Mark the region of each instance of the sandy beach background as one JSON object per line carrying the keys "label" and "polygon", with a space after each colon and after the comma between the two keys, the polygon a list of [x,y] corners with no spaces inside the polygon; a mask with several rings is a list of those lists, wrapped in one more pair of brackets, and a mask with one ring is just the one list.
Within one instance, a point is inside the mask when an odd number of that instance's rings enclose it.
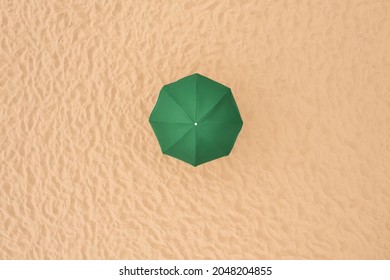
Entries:
{"label": "sandy beach background", "polygon": [[[0,259],[369,259],[390,259],[390,2],[369,0],[339,1],[43,1],[0,1]],[[231,87],[244,122],[242,131],[230,156],[195,168],[162,154],[147,119],[163,86],[195,71]]]}

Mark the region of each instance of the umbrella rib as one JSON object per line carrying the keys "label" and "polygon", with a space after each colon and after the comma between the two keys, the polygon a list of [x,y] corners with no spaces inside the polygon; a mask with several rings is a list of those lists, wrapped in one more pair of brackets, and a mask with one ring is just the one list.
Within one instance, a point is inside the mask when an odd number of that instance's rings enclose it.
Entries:
{"label": "umbrella rib", "polygon": [[175,122],[159,121],[151,120],[150,123],[154,123],[156,124],[160,123],[169,124],[176,124],[185,125],[189,125],[193,123],[188,122],[187,123],[181,122]]}
{"label": "umbrella rib", "polygon": [[230,95],[228,93],[226,94],[211,108],[199,121],[199,122],[203,120],[208,117],[215,108],[217,108],[218,105],[219,107],[221,103],[225,100],[226,100],[226,97]]}
{"label": "umbrella rib", "polygon": [[[241,127],[238,129],[238,132],[234,138],[233,144],[234,143],[235,143],[242,128],[243,123],[241,122],[242,123],[238,123],[239,126]],[[227,124],[227,125],[227,126],[231,126],[233,124]],[[214,141],[212,142],[218,146],[216,142]],[[227,155],[231,152],[229,151],[225,153],[227,153]],[[221,124],[223,125],[221,126],[225,126],[226,124]],[[234,124],[236,126],[238,124],[235,124]],[[211,136],[210,138],[212,138]],[[222,151],[222,148],[221,149]]]}
{"label": "umbrella rib", "polygon": [[166,88],[165,91],[167,93],[168,97],[170,97],[178,106],[187,117],[193,122],[192,118],[189,115],[177,101],[174,97],[170,95],[168,90]]}
{"label": "umbrella rib", "polygon": [[198,92],[197,91],[198,87],[197,82],[198,84],[198,75],[196,75],[195,78],[195,121],[198,121],[198,111],[197,96]]}
{"label": "umbrella rib", "polygon": [[[217,144],[213,138],[214,137],[209,137],[209,136],[206,138],[210,140],[209,141],[213,143],[216,147],[218,147],[219,150],[225,155],[226,155],[229,153],[223,150],[225,149],[223,149]],[[208,135],[206,134],[203,132],[202,133],[204,135]],[[202,131],[202,129],[199,130]]]}
{"label": "umbrella rib", "polygon": [[212,123],[213,122],[207,123],[202,123],[202,126],[212,125],[217,126],[223,126],[227,125],[225,126],[241,125],[243,124],[242,120],[241,122],[231,122]]}
{"label": "umbrella rib", "polygon": [[196,167],[197,163],[197,143],[198,131],[199,130],[195,129],[195,136],[194,147],[195,145],[194,150],[194,157],[195,157],[194,159],[194,163]]}
{"label": "umbrella rib", "polygon": [[172,148],[190,132],[193,128],[192,126],[187,132],[182,135],[182,137],[181,137],[169,147],[162,152],[165,153],[167,152]]}

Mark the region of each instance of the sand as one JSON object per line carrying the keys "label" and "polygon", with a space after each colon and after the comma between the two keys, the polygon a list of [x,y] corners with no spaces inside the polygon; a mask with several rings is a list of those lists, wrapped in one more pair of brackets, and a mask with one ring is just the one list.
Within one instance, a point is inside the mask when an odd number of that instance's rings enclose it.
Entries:
{"label": "sand", "polygon": [[[0,1],[0,259],[390,259],[390,2],[365,0],[347,1],[253,1]],[[230,155],[196,168],[163,154],[147,120],[162,86],[196,72],[231,87],[245,124]]]}

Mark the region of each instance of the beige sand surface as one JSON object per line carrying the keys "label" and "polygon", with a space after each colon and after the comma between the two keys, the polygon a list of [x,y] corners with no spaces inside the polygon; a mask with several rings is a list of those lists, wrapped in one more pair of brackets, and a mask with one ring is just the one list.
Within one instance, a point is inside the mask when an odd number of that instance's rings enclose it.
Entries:
{"label": "beige sand surface", "polygon": [[[0,259],[220,259],[319,259],[390,259],[390,2],[369,0],[286,1],[44,1],[0,1]],[[231,87],[244,120],[244,127],[230,156],[195,168],[162,154],[148,121],[161,86],[197,71]]]}

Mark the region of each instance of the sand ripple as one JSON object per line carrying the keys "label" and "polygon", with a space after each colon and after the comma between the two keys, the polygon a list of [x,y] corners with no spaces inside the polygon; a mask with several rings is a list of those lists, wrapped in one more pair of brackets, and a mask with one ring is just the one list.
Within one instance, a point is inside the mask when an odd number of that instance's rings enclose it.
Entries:
{"label": "sand ripple", "polygon": [[[149,259],[192,259],[303,258],[372,259],[390,258],[390,78],[390,22],[388,1],[356,1],[21,1],[0,1],[0,259]],[[147,120],[162,85],[197,71],[231,87],[244,120],[244,127],[230,156],[195,168],[162,154]]]}

